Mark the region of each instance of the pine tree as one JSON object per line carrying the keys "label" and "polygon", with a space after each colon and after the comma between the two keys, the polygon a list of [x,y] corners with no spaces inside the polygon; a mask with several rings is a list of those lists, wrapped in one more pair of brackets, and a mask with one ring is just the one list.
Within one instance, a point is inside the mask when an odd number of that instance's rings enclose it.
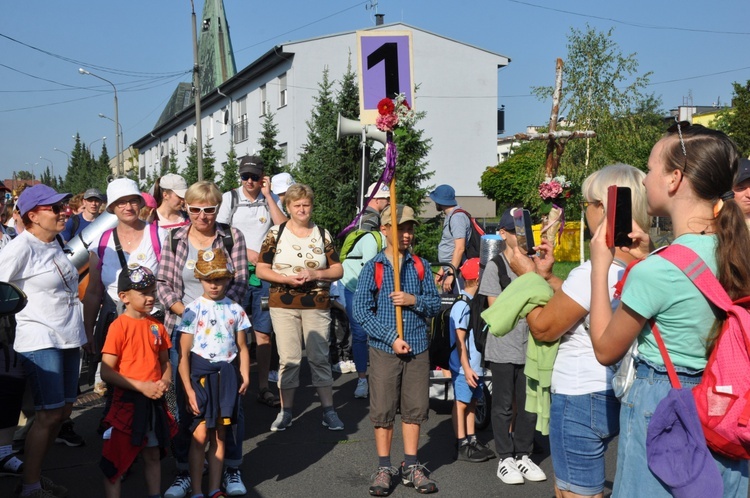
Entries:
{"label": "pine tree", "polygon": [[[189,154],[186,163],[186,168],[182,174],[189,186],[198,181],[197,146],[197,141],[193,140],[189,145]],[[204,146],[203,155],[203,179],[207,181],[214,181],[214,165],[215,161],[210,138]]]}
{"label": "pine tree", "polygon": [[68,167],[63,185],[63,191],[75,194],[83,192],[88,188],[88,180],[89,172],[92,168],[92,158],[90,153],[85,145],[80,139],[80,135],[77,134],[75,145],[71,153],[71,159]]}
{"label": "pine tree", "polygon": [[240,186],[238,178],[239,178],[237,156],[233,140],[230,144],[230,149],[227,154],[227,161],[224,165],[221,182],[220,182],[219,187],[224,193]]}
{"label": "pine tree", "polygon": [[258,154],[263,160],[265,166],[264,173],[269,176],[275,175],[282,171],[281,162],[283,153],[278,147],[277,137],[279,130],[274,120],[275,114],[268,112],[264,116],[259,143],[261,149]]}
{"label": "pine tree", "polygon": [[171,148],[170,151],[167,171],[163,172],[162,171],[162,175],[168,173],[179,174],[179,168],[178,164],[177,151],[173,148]]}

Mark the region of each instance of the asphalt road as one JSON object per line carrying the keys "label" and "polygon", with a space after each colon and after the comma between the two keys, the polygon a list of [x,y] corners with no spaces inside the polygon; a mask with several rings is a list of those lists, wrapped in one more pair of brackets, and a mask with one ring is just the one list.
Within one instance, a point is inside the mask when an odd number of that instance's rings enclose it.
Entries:
{"label": "asphalt road", "polygon": [[[309,369],[303,365],[301,383],[296,398],[294,425],[284,432],[272,433],[269,428],[276,415],[276,410],[256,402],[257,384],[244,400],[246,412],[246,439],[243,444],[244,450],[243,477],[250,497],[301,497],[308,496],[345,497],[368,496],[369,478],[377,464],[372,427],[368,417],[368,401],[352,397],[356,382],[356,374],[335,374],[334,401],[338,412],[346,427],[344,431],[329,431],[321,425],[322,411],[310,383]],[[479,464],[453,461],[454,440],[450,415],[452,402],[432,399],[429,422],[422,427],[419,454],[420,459],[430,470],[439,487],[438,495],[443,497],[486,496],[545,498],[553,497],[553,475],[547,440],[537,433],[537,445],[540,451],[532,457],[548,475],[547,482],[511,486],[503,484],[496,476],[498,459]],[[96,432],[102,403],[85,392],[74,411],[75,430],[86,439],[86,446],[73,449],[56,443],[45,461],[43,474],[68,488],[70,498],[98,498],[103,496],[102,475],[98,467],[101,445]],[[142,462],[138,461],[123,485],[123,498],[146,496],[142,473]],[[605,496],[610,496],[615,469],[616,442],[610,446],[607,457],[607,480]],[[162,461],[162,490],[166,490],[174,475],[174,459],[168,457]],[[398,423],[393,443],[392,460],[395,466],[401,461],[404,452]],[[0,498],[12,497],[17,479],[0,477]],[[391,497],[416,496],[414,489],[398,485]],[[482,441],[492,441],[492,432],[490,427],[478,434]]]}

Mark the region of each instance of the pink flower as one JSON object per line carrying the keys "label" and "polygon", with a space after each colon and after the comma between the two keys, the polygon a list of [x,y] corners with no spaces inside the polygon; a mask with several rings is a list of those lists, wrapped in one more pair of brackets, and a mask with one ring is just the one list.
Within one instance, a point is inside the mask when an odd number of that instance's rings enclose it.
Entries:
{"label": "pink flower", "polygon": [[548,200],[556,198],[563,192],[562,186],[558,181],[552,180],[548,182],[542,182],[539,186],[539,194],[543,200]]}
{"label": "pink flower", "polygon": [[398,117],[394,114],[385,114],[377,117],[376,122],[376,126],[379,130],[388,132],[393,130],[398,123],[399,122]]}

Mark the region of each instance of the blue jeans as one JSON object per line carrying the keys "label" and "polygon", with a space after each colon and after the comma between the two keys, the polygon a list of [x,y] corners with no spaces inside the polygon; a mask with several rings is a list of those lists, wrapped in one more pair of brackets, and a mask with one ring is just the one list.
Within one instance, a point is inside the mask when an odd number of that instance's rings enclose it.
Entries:
{"label": "blue jeans", "polygon": [[27,352],[19,353],[26,378],[32,391],[34,400],[35,410],[54,410],[75,402],[77,395],[80,370],[80,348],[63,349],[50,348]]}
{"label": "blue jeans", "polygon": [[361,325],[353,318],[353,305],[354,293],[345,288],[346,311],[349,319],[349,323],[352,339],[352,351],[357,373],[366,373],[369,357],[369,351],[368,347],[367,334]]}
{"label": "blue jeans", "polygon": [[242,305],[246,312],[251,318],[252,327],[254,332],[266,334],[271,334],[272,330],[272,324],[269,311],[261,309],[261,298],[269,296],[270,283],[266,281],[261,281],[261,287],[249,286],[245,295],[244,301]]}
{"label": "blue jeans", "polygon": [[[620,420],[621,433],[618,443],[618,455],[616,476],[613,491],[613,498],[640,496],[646,496],[650,498],[671,497],[671,493],[651,472],[648,467],[646,449],[646,434],[650,419],[659,402],[665,397],[671,388],[670,381],[663,366],[652,364],[641,357],[637,362],[636,377],[631,389],[621,401]],[[748,493],[748,462],[728,459],[712,453],[724,481],[724,497],[746,497]],[[675,366],[676,371],[683,388],[692,388],[700,382],[702,372]]]}
{"label": "blue jeans", "polygon": [[605,480],[605,455],[608,444],[619,431],[619,421],[620,403],[611,390],[580,395],[552,394],[549,440],[557,487],[580,495],[593,496],[603,491]]}

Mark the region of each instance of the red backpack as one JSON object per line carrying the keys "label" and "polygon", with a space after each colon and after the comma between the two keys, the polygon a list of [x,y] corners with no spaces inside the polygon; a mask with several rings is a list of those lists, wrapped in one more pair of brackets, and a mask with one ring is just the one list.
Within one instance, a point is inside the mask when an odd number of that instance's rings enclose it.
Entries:
{"label": "red backpack", "polygon": [[733,302],[706,264],[695,252],[685,246],[673,244],[656,253],[682,270],[709,302],[726,313],[727,317],[709,358],[700,383],[692,390],[708,446],[715,452],[732,459],[745,460],[750,458],[750,313],[746,307],[750,304],[750,295]]}

